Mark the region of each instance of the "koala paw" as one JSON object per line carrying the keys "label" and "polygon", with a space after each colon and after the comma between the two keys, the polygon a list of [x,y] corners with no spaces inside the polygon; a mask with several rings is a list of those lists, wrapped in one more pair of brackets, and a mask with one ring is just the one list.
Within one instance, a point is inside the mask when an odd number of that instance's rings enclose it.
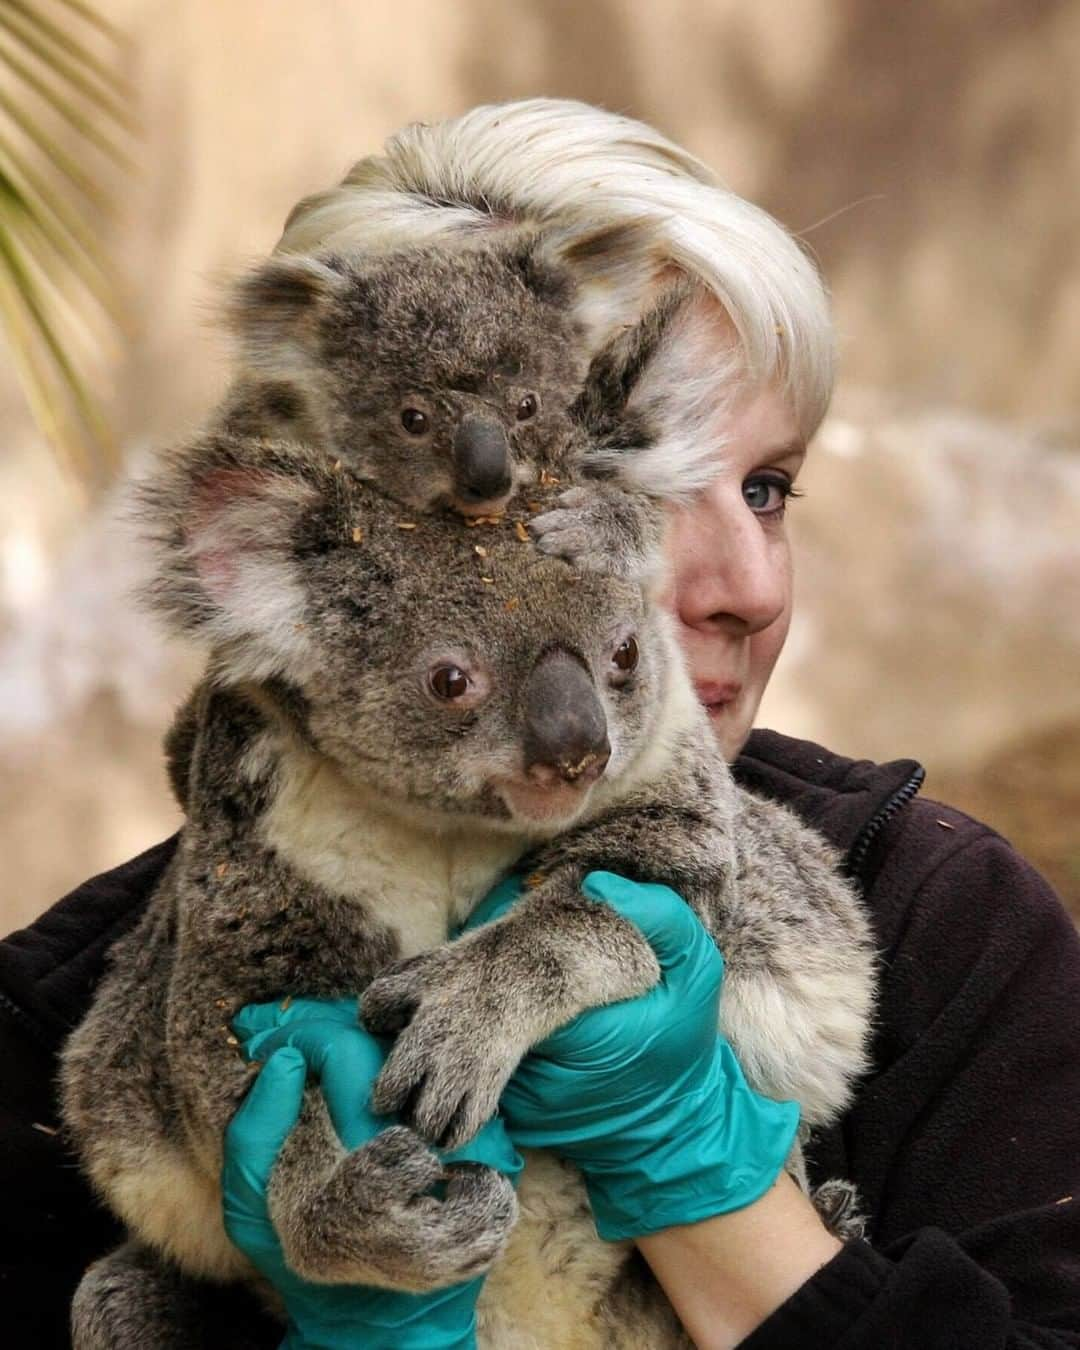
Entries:
{"label": "koala paw", "polygon": [[592,526],[592,513],[589,509],[590,496],[586,489],[573,488],[559,495],[560,507],[535,516],[529,523],[530,530],[536,540],[538,550],[546,555],[560,557],[571,563],[589,570],[602,570],[607,562],[601,548],[597,547],[597,532]]}
{"label": "koala paw", "polygon": [[[518,1213],[512,1184],[494,1169],[471,1165],[443,1166],[437,1156],[408,1128],[393,1125],[367,1144],[345,1156],[323,1184],[307,1192],[300,1205],[273,1216],[287,1264],[303,1278],[319,1283],[361,1283],[420,1292],[465,1281],[485,1271],[503,1250]],[[446,1183],[442,1199],[430,1193],[439,1181]]]}
{"label": "koala paw", "polygon": [[619,489],[596,486],[570,488],[558,497],[559,507],[536,516],[529,523],[538,551],[550,556],[561,557],[578,568],[639,580],[649,575],[656,561],[652,554],[652,546],[659,538],[658,527],[644,500]]}
{"label": "koala paw", "polygon": [[399,1034],[371,1094],[373,1107],[378,1113],[395,1113],[424,1138],[444,1149],[455,1149],[471,1139],[496,1110],[502,1090],[531,1040],[527,1034],[513,1041],[499,1030],[506,1020],[498,987],[482,979],[478,968],[459,947],[445,947],[408,960],[372,981],[361,998],[362,1019],[374,1034]]}

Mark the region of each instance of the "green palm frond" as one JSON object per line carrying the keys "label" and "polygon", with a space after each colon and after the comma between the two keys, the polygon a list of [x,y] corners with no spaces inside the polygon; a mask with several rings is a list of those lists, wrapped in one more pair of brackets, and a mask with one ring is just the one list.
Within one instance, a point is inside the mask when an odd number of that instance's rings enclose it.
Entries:
{"label": "green palm frond", "polygon": [[122,321],[111,274],[90,220],[108,220],[112,201],[104,183],[103,160],[130,172],[133,166],[124,146],[137,129],[129,110],[131,90],[109,64],[124,38],[83,0],[0,0],[0,318],[20,380],[39,426],[78,479],[88,484],[104,482],[116,467],[118,454],[102,410],[75,354],[76,336],[100,350]]}

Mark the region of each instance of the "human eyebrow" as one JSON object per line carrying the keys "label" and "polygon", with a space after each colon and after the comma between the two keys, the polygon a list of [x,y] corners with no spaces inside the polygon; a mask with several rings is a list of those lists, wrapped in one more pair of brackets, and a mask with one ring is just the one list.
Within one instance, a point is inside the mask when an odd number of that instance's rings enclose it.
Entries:
{"label": "human eyebrow", "polygon": [[796,459],[801,463],[806,458],[807,448],[804,442],[800,440],[794,440],[770,449],[762,456],[763,462],[774,463],[790,459]]}

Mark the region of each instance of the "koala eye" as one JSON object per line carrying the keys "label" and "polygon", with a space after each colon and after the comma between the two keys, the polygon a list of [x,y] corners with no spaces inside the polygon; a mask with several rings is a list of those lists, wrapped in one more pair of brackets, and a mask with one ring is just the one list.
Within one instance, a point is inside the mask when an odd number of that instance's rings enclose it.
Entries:
{"label": "koala eye", "polygon": [[468,691],[470,683],[468,676],[458,667],[451,665],[435,667],[429,676],[429,686],[436,697],[446,701],[452,701],[460,698]]}
{"label": "koala eye", "polygon": [[520,400],[517,406],[516,417],[518,421],[525,421],[534,417],[539,410],[539,397],[533,393],[527,393]]}
{"label": "koala eye", "polygon": [[418,436],[424,435],[427,431],[429,426],[429,418],[423,411],[414,407],[406,407],[401,414],[401,422],[406,431],[411,435]]}
{"label": "koala eye", "polygon": [[612,663],[615,673],[614,679],[616,683],[622,683],[635,669],[639,660],[639,650],[638,645],[634,637],[630,636],[620,643],[612,655]]}

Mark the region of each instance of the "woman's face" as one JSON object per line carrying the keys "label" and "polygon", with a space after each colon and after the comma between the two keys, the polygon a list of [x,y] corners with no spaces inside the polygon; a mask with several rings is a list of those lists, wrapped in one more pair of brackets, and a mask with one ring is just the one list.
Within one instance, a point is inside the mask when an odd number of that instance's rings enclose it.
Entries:
{"label": "woman's face", "polygon": [[792,564],[785,520],[785,504],[806,453],[794,419],[779,393],[767,389],[749,397],[738,407],[728,427],[728,439],[717,454],[715,479],[694,500],[674,513],[669,536],[670,590],[665,598],[678,623],[678,632],[694,685],[726,758],[735,758],[750,732],[761,698],[788,632],[792,600]]}

